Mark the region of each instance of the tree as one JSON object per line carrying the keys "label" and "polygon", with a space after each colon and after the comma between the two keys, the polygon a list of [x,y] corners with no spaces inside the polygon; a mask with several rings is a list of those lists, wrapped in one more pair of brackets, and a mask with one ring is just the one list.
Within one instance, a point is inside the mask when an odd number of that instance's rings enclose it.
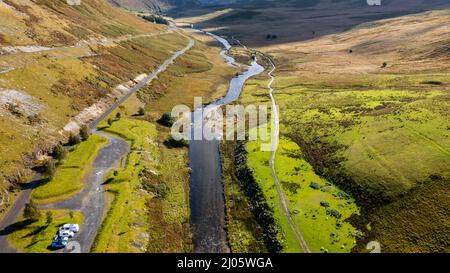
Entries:
{"label": "tree", "polygon": [[159,123],[165,126],[170,127],[175,123],[176,119],[171,116],[173,115],[169,112],[167,112],[163,114],[159,120]]}
{"label": "tree", "polygon": [[90,135],[90,131],[87,125],[82,125],[80,129],[80,134],[79,132],[81,140],[84,141],[88,140],[88,139]]}
{"label": "tree", "polygon": [[73,146],[74,145],[81,143],[81,141],[80,136],[76,135],[72,133],[71,133],[69,137],[69,145]]}
{"label": "tree", "polygon": [[381,67],[382,68],[386,68],[387,66],[387,62],[384,62]]}
{"label": "tree", "polygon": [[53,178],[54,175],[56,171],[56,167],[54,161],[50,159],[48,159],[44,162],[43,169],[43,173],[47,174],[50,179]]}
{"label": "tree", "polygon": [[113,123],[113,120],[110,118],[108,118],[107,122],[110,127]]}
{"label": "tree", "polygon": [[70,218],[73,219],[74,217],[74,213],[75,212],[71,211],[69,213]]}
{"label": "tree", "polygon": [[138,115],[142,116],[145,115],[145,109],[142,107],[140,107],[138,111]]}
{"label": "tree", "polygon": [[122,113],[118,112],[116,114],[116,119],[119,120],[120,120],[121,116],[121,114]]}
{"label": "tree", "polygon": [[23,213],[24,218],[29,219],[34,221],[38,221],[41,216],[41,212],[39,208],[35,204],[32,199],[31,199],[29,203],[26,204],[24,210],[24,215]]}
{"label": "tree", "polygon": [[51,211],[47,211],[46,214],[46,224],[49,225],[53,222],[53,216]]}
{"label": "tree", "polygon": [[53,155],[55,158],[55,159],[59,161],[64,159],[67,155],[67,149],[63,146],[60,144],[59,144],[53,148]]}

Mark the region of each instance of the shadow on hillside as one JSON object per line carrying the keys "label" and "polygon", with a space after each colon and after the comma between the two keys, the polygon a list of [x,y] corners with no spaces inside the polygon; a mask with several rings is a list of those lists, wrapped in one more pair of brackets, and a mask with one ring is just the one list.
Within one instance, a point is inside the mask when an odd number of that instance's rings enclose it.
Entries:
{"label": "shadow on hillside", "polygon": [[370,22],[414,14],[437,9],[450,8],[449,0],[433,0],[420,2],[407,0],[382,0],[382,6],[369,6],[365,0],[333,1],[310,0],[306,1],[294,0],[283,2],[271,2],[270,6],[261,3],[255,4],[220,6],[194,10],[186,10],[171,15],[177,18],[207,15],[216,10],[220,10],[230,7],[233,11],[212,19],[206,20],[196,25],[195,28],[220,28],[217,33],[227,36],[233,35],[251,47],[255,47],[304,41],[313,39],[323,36],[343,32],[365,23],[369,26]]}

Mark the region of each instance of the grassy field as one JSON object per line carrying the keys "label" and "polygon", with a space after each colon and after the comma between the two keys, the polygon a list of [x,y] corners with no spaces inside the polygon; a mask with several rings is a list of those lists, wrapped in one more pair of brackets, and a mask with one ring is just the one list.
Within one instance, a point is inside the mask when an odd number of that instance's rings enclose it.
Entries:
{"label": "grassy field", "polygon": [[[312,167],[306,160],[298,145],[284,136],[280,141],[280,145],[276,157],[275,166],[284,192],[289,204],[289,209],[293,216],[294,220],[302,233],[311,251],[316,252],[349,252],[355,244],[355,237],[360,233],[347,221],[351,216],[359,213],[358,207],[349,195],[315,173]],[[281,228],[280,240],[283,245],[283,252],[301,252],[299,245],[281,209],[277,192],[268,164],[270,152],[260,151],[261,144],[258,140],[248,143],[246,147],[248,154],[248,165],[253,172],[254,178],[262,189],[268,203],[274,210],[274,216]],[[330,210],[337,210],[339,214],[333,215]]]}
{"label": "grassy field", "polygon": [[[154,123],[139,117],[133,116],[142,103],[133,95],[117,112],[121,113],[122,117],[109,126],[104,122],[99,125],[102,131],[116,135],[130,142],[131,149],[124,168],[116,170],[107,177],[105,186],[111,200],[111,205],[93,246],[92,252],[185,252],[190,250],[188,185],[187,154],[186,149],[170,149],[162,144],[167,137],[167,130]],[[115,113],[110,114],[114,117]]]}
{"label": "grassy field", "polygon": [[267,248],[263,239],[264,233],[263,229],[256,220],[251,210],[251,202],[246,195],[244,190],[240,184],[236,174],[235,154],[236,144],[233,142],[223,141],[221,147],[222,174],[224,185],[224,192],[226,204],[227,216],[227,236],[233,253],[256,253],[267,252]]}
{"label": "grassy field", "polygon": [[100,124],[99,126],[105,132],[117,135],[130,142],[132,152],[128,155],[125,168],[116,170],[117,173],[111,173],[106,179],[106,191],[112,199],[111,205],[95,241],[93,248],[93,252],[142,252],[148,242],[147,234],[148,230],[148,225],[146,222],[146,205],[152,197],[150,193],[143,191],[140,179],[140,174],[144,168],[154,168],[156,163],[153,161],[158,147],[150,143],[156,139],[156,129],[154,125],[143,120],[132,119],[124,117],[117,121],[111,126]]}
{"label": "grassy field", "polygon": [[32,197],[36,202],[43,203],[48,203],[66,199],[81,191],[84,185],[84,180],[91,170],[90,166],[91,166],[98,152],[107,142],[106,138],[96,135],[91,135],[88,140],[74,147],[72,147],[66,159],[59,165],[53,178],[48,182],[32,191]]}
{"label": "grassy field", "polygon": [[[426,219],[442,219],[441,228],[449,225],[442,216],[449,211],[441,208],[441,202],[435,201],[445,197],[442,181],[449,180],[450,147],[448,143],[448,91],[449,75],[444,73],[426,73],[410,75],[376,75],[365,80],[356,76],[352,79],[338,80],[331,85],[328,81],[320,82],[292,77],[277,77],[275,98],[280,108],[281,124],[281,133],[295,142],[301,150],[302,158],[311,164],[315,172],[344,189],[357,199],[363,210],[362,220],[371,227],[359,224],[357,228],[364,232],[368,237],[361,237],[360,243],[355,249],[364,251],[364,243],[370,239],[379,240],[385,251],[441,251],[446,249],[446,243],[435,239],[424,230]],[[266,103],[263,79],[255,79],[248,85],[241,101],[245,103]],[[278,154],[279,176],[283,180],[283,169],[297,160]],[[395,208],[404,206],[409,209],[394,217]],[[419,210],[419,203],[426,207],[419,216],[413,212]],[[388,232],[390,226],[396,226],[395,235]],[[440,227],[436,226],[430,230],[437,234]],[[269,176],[269,170],[266,166],[264,171],[259,171]],[[418,197],[418,192],[427,192],[426,196]],[[260,165],[264,166],[269,158],[264,159]],[[345,250],[352,245],[347,243]],[[441,84],[432,85],[433,81]],[[313,199],[310,203],[318,203]],[[420,244],[413,247],[420,240]]]}
{"label": "grassy field", "polygon": [[[8,236],[9,242],[21,252],[28,253],[47,253],[54,252],[49,247],[55,234],[56,234],[60,226],[67,223],[79,224],[80,226],[83,222],[83,217],[81,213],[77,212],[73,212],[73,218],[71,218],[70,211],[65,210],[45,210],[41,212],[42,216],[36,223],[26,219],[20,219],[14,224],[17,228]],[[53,220],[50,224],[46,224],[46,216],[47,211],[51,212]]]}

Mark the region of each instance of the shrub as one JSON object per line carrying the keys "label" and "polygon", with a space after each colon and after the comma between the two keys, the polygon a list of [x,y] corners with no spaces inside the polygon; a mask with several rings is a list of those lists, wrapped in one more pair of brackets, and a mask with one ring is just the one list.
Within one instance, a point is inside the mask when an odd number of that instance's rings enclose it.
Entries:
{"label": "shrub", "polygon": [[141,116],[145,115],[145,109],[142,107],[141,106],[138,110],[138,115]]}
{"label": "shrub", "polygon": [[320,204],[322,207],[326,207],[326,208],[330,206],[328,202],[324,201],[321,201]]}
{"label": "shrub", "polygon": [[164,183],[151,184],[149,183],[144,183],[143,186],[145,190],[152,193],[158,198],[164,198],[167,196],[168,192],[168,188],[166,184]]}
{"label": "shrub", "polygon": [[175,122],[176,121],[174,117],[172,117],[172,114],[168,112],[166,113],[164,113],[158,121],[161,125],[169,127],[171,127]]}
{"label": "shrub", "polygon": [[68,140],[69,145],[74,146],[72,145],[76,145],[80,143],[81,143],[81,139],[79,135],[74,135],[76,134],[71,133],[69,137],[69,142]]}
{"label": "shrub", "polygon": [[87,125],[82,125],[80,129],[80,134],[79,132],[81,140],[84,141],[88,140],[88,139],[90,135],[90,130]]}
{"label": "shrub", "polygon": [[47,174],[49,178],[52,178],[54,175],[56,171],[55,163],[50,159],[49,159],[45,161],[43,167],[43,173]]}
{"label": "shrub", "polygon": [[53,148],[53,155],[55,159],[59,161],[64,159],[67,155],[68,152],[67,149],[60,144],[59,144]]}
{"label": "shrub", "polygon": [[311,182],[309,186],[309,187],[318,190],[316,189],[320,189],[320,185],[316,182]]}
{"label": "shrub", "polygon": [[33,200],[30,200],[30,202],[26,204],[24,210],[24,215],[23,213],[24,218],[29,219],[34,221],[38,221],[41,216],[41,212],[39,208],[39,207],[34,204]]}
{"label": "shrub", "polygon": [[189,141],[185,139],[177,140],[173,139],[175,138],[170,137],[169,139],[164,142],[165,146],[171,148],[177,148],[188,147],[189,145]]}
{"label": "shrub", "polygon": [[332,208],[328,208],[326,213],[331,216],[336,218],[340,218],[341,217],[341,213],[336,209]]}
{"label": "shrub", "polygon": [[113,120],[110,118],[108,118],[107,122],[110,127],[113,123]]}
{"label": "shrub", "polygon": [[116,114],[116,119],[119,120],[120,120],[121,116],[121,114],[122,113],[118,112]]}
{"label": "shrub", "polygon": [[47,211],[46,214],[46,224],[49,225],[53,222],[53,216],[51,211]]}

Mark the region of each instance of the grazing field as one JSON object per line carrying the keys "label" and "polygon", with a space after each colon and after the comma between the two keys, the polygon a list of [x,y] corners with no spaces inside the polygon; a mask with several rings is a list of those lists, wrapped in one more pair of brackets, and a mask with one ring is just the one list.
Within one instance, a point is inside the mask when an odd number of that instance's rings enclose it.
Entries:
{"label": "grazing field", "polygon": [[[54,252],[49,248],[53,238],[56,234],[60,226],[69,223],[82,225],[83,221],[83,215],[78,212],[72,212],[65,210],[45,210],[41,212],[42,216],[39,220],[34,222],[28,219],[19,219],[14,225],[12,232],[9,236],[9,242],[21,252],[30,253],[49,253]],[[50,212],[52,216],[52,221],[47,224],[46,217],[46,212]]]}
{"label": "grazing field", "polygon": [[[295,142],[301,149],[302,158],[311,164],[315,172],[345,190],[357,200],[362,210],[362,217],[352,217],[358,229],[366,235],[360,237],[360,244],[354,250],[364,251],[363,243],[370,239],[379,240],[385,251],[406,251],[410,252],[431,251],[441,251],[446,249],[447,243],[435,238],[436,234],[449,235],[445,230],[450,224],[442,216],[450,212],[441,204],[448,195],[444,190],[449,177],[450,149],[448,138],[449,115],[448,110],[448,92],[449,74],[441,73],[426,73],[410,75],[376,75],[363,82],[353,81],[335,81],[332,86],[328,86],[328,82],[307,81],[296,77],[277,77],[275,98],[280,109],[281,123],[281,134]],[[264,81],[255,78],[247,87],[241,101],[245,103],[265,103],[264,94]],[[279,156],[276,163],[281,165],[278,174],[282,180],[283,169],[291,163],[301,166],[295,159]],[[425,231],[424,224],[431,219],[436,219],[440,224],[431,229],[434,236]],[[404,212],[395,215],[395,208],[404,207]],[[395,235],[391,235],[389,226],[395,227],[396,231]],[[261,159],[261,167],[269,159],[266,154],[266,161]],[[424,210],[419,214],[413,213],[420,210],[420,203]],[[269,168],[265,167],[266,176],[270,175]],[[308,226],[303,228],[307,239]],[[426,195],[419,197],[419,192],[426,192]],[[437,86],[429,82],[441,82]],[[412,246],[420,240],[421,245]],[[370,227],[361,224],[360,219]],[[302,204],[303,208],[307,207],[308,203]]]}
{"label": "grazing field", "polygon": [[67,156],[57,168],[55,175],[47,182],[33,190],[32,197],[37,203],[48,203],[67,199],[74,195],[83,189],[85,179],[91,169],[92,164],[95,159],[98,152],[107,142],[106,138],[96,135],[91,135],[88,140],[71,148]]}
{"label": "grazing field", "polygon": [[[349,252],[355,244],[355,239],[361,233],[347,221],[354,214],[358,214],[359,210],[353,199],[346,193],[315,173],[312,167],[306,160],[298,145],[284,136],[280,141],[280,145],[276,157],[275,166],[284,192],[287,199],[290,212],[304,237],[308,246],[312,252]],[[270,156],[270,152],[261,151],[261,141],[252,141],[246,144],[248,165],[253,172],[254,178],[262,190],[267,201],[274,212],[275,218],[281,229],[280,240],[283,246],[283,252],[301,252],[299,245],[281,209],[277,192],[268,163]]]}

